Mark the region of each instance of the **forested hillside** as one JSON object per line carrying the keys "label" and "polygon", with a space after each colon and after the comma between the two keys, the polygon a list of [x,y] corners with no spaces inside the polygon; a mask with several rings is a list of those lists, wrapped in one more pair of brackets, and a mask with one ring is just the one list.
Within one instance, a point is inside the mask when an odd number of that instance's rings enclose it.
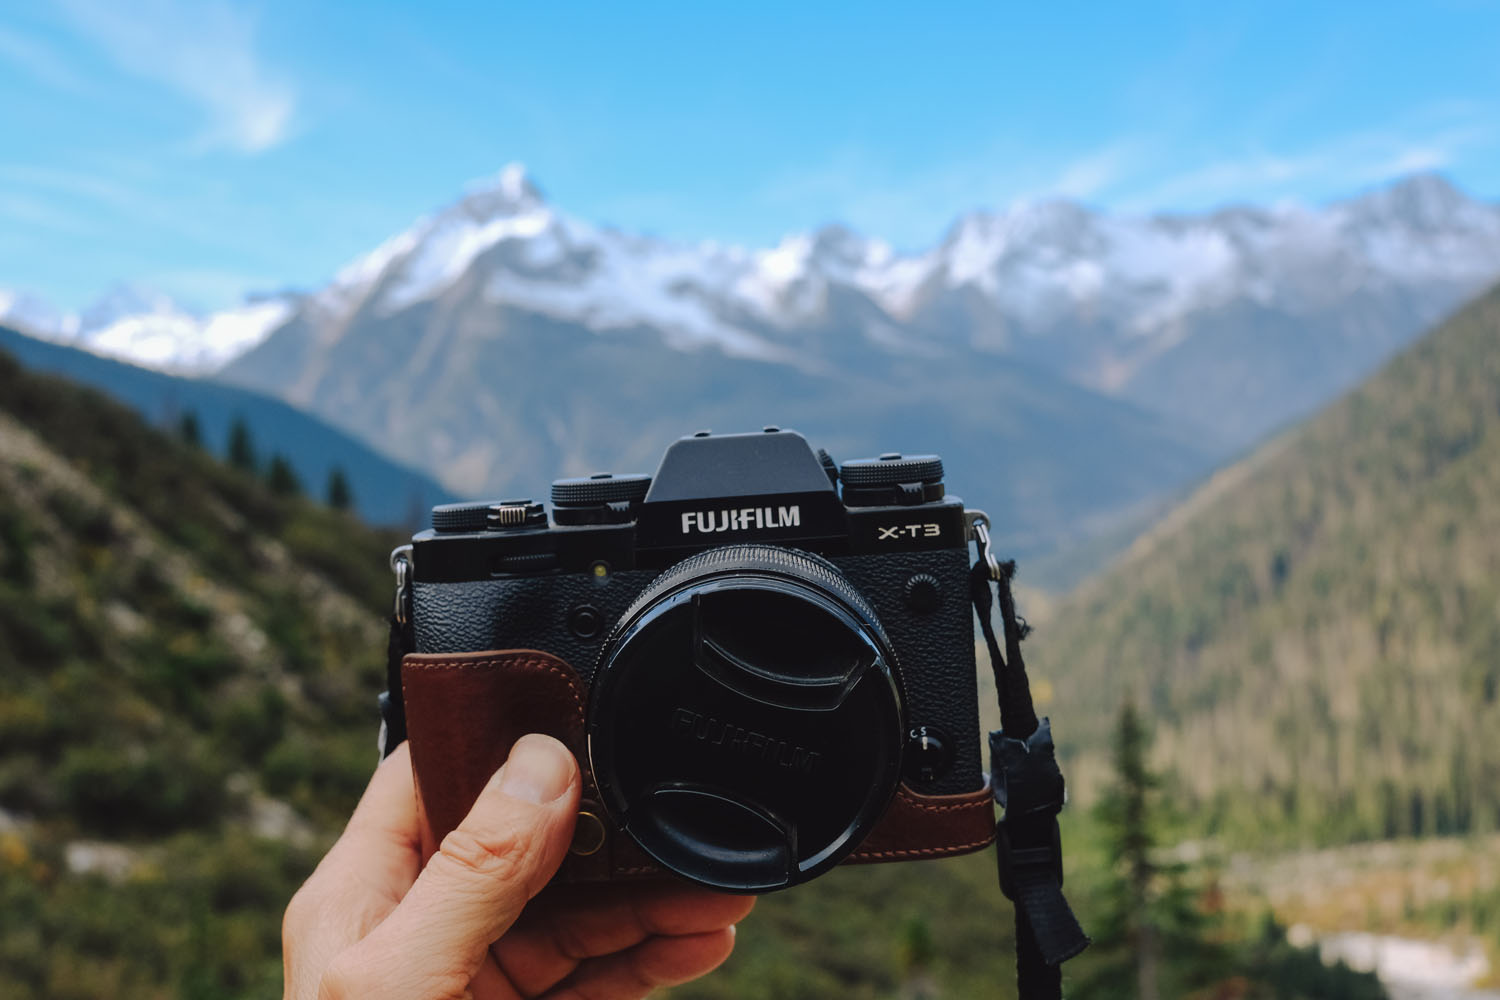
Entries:
{"label": "forested hillside", "polygon": [[1182,780],[1181,798],[1201,829],[1249,841],[1321,840],[1493,830],[1500,822],[1500,289],[1464,308],[1345,399],[1221,473],[1103,574],[1046,617],[1031,657],[1055,688],[1054,715],[1062,745],[1074,752],[1073,788],[1087,792],[1101,773],[1110,716],[1128,695],[1142,703],[1157,732],[1156,756]]}
{"label": "forested hillside", "polygon": [[388,598],[385,556],[395,539],[306,500],[275,496],[260,482],[147,427],[127,409],[60,380],[30,375],[0,354],[0,997],[275,996],[279,988],[279,911],[350,809],[374,762],[373,700],[381,678],[382,606]]}
{"label": "forested hillside", "polygon": [[322,495],[334,469],[345,475],[352,493],[352,506],[364,520],[374,524],[407,526],[419,519],[431,505],[453,499],[430,478],[400,464],[319,419],[271,397],[208,379],[186,378],[101,357],[79,348],[40,340],[0,325],[0,349],[18,359],[28,370],[59,375],[75,383],[93,387],[140,413],[146,421],[170,426],[189,415],[197,423],[204,446],[220,454],[227,453],[235,425],[242,424],[251,432],[262,461],[279,454],[310,491]]}

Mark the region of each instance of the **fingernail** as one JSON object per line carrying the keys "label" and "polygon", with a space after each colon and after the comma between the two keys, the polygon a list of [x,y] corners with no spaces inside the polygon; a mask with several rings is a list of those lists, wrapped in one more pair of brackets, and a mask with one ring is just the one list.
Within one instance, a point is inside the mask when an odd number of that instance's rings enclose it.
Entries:
{"label": "fingernail", "polygon": [[528,734],[515,743],[501,773],[499,789],[505,795],[539,805],[554,801],[568,789],[576,766],[570,754],[556,740],[536,734]]}

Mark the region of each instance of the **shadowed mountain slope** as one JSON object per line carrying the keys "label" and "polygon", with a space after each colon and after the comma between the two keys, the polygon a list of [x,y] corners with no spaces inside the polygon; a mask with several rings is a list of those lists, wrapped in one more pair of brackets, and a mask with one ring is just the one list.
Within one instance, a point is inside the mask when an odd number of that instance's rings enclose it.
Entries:
{"label": "shadowed mountain slope", "polygon": [[350,485],[356,510],[370,523],[394,525],[412,522],[434,504],[452,497],[427,476],[387,458],[359,439],[275,398],[243,388],[209,380],[176,376],[98,356],[85,350],[40,340],[0,325],[0,348],[36,371],[53,373],[95,388],[134,409],[150,422],[173,425],[181,415],[191,413],[197,418],[205,445],[220,455],[225,453],[232,423],[243,419],[263,460],[281,453],[310,493],[321,496],[333,468],[342,469]]}
{"label": "shadowed mountain slope", "polygon": [[1123,698],[1135,697],[1155,720],[1158,755],[1181,776],[1186,803],[1205,828],[1258,839],[1285,835],[1319,839],[1487,830],[1500,824],[1500,497],[1500,289],[1462,309],[1343,400],[1214,477],[1106,571],[1049,614],[1033,656],[1055,686],[1060,738],[1077,756],[1069,776],[1086,792],[1100,773],[1109,719]]}

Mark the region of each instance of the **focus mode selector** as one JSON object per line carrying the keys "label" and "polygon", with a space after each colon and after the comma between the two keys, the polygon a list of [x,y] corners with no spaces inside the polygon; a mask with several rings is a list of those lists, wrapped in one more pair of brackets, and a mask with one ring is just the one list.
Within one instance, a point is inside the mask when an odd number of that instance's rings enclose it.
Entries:
{"label": "focus mode selector", "polygon": [[942,500],[945,494],[943,479],[944,472],[941,458],[935,455],[904,455],[897,453],[887,453],[873,459],[858,459],[845,462],[840,469],[844,502],[850,506],[914,505]]}
{"label": "focus mode selector", "polygon": [[923,784],[929,784],[941,778],[949,769],[953,756],[952,744],[941,730],[934,726],[918,725],[910,730],[906,747],[904,772],[908,780]]}
{"label": "focus mode selector", "polygon": [[651,484],[651,477],[643,474],[625,474],[597,473],[592,476],[560,479],[552,482],[551,495],[554,520],[560,525],[603,524],[627,523],[634,520],[638,506],[645,498]]}

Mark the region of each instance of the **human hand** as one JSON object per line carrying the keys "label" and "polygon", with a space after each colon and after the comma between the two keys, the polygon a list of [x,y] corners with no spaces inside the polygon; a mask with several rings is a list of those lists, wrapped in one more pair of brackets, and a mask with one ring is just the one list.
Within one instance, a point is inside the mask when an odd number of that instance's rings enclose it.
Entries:
{"label": "human hand", "polygon": [[467,998],[474,1000],[625,1000],[699,977],[719,965],[733,949],[734,924],[751,910],[753,899],[671,884],[558,887],[532,902],[565,859],[580,797],[580,775],[572,754],[550,736],[528,735],[519,740],[462,822],[425,866],[421,865],[419,820],[409,755],[405,743],[381,763],[340,839],[289,903],[282,926],[287,1000],[439,1000]]}

